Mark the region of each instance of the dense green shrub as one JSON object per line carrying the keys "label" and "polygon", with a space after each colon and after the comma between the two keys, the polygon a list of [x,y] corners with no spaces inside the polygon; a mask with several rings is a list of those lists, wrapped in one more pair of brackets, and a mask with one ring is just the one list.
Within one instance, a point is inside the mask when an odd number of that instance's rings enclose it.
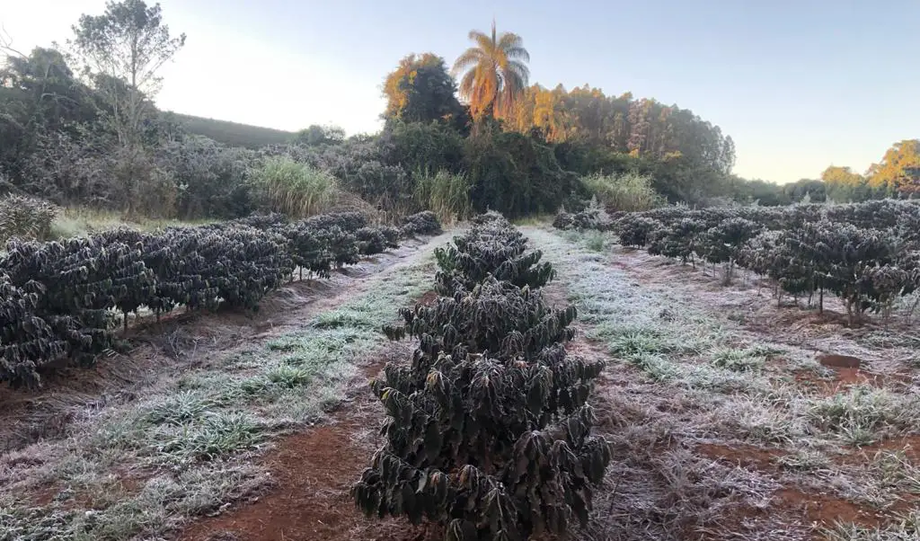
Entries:
{"label": "dense green shrub", "polygon": [[185,219],[208,218],[230,219],[249,215],[255,207],[249,178],[256,159],[255,152],[241,148],[225,147],[212,140],[202,136],[187,136],[165,143],[159,152],[157,160],[161,167],[171,178],[178,188],[176,207],[178,217]]}
{"label": "dense green shrub", "polygon": [[656,219],[638,214],[632,214],[622,218],[615,224],[614,228],[619,237],[621,244],[625,246],[641,248],[646,246],[652,239],[655,232],[663,228],[664,224]]}
{"label": "dense green shrub", "polygon": [[458,132],[443,123],[435,122],[431,123],[391,121],[387,124],[380,137],[379,144],[382,158],[385,163],[398,166],[408,172],[445,170],[454,173],[459,172],[463,157],[463,141]]}
{"label": "dense green shrub", "polygon": [[471,202],[477,213],[492,209],[512,217],[541,212],[555,212],[566,197],[576,188],[577,176],[573,173],[562,171],[551,148],[530,137],[516,133],[497,133],[486,131],[467,140],[465,151],[465,168],[471,183]]}

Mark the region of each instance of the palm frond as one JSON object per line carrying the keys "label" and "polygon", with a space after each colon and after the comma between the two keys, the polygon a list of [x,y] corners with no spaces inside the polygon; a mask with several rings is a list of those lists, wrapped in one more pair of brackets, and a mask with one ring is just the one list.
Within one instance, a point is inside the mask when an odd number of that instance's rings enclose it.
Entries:
{"label": "palm frond", "polygon": [[507,70],[518,74],[522,81],[522,88],[526,86],[529,80],[530,73],[527,65],[520,61],[516,60],[511,60],[508,64]]}
{"label": "palm frond", "polygon": [[475,86],[476,78],[475,80],[476,70],[470,70],[465,73],[460,82],[458,89],[459,95],[468,101],[471,100]]}
{"label": "palm frond", "polygon": [[485,35],[480,33],[477,37],[475,41],[480,49],[483,51],[484,55],[490,57],[494,57],[497,50],[496,45],[491,38]]}
{"label": "palm frond", "polygon": [[471,30],[468,35],[468,39],[472,41],[477,42],[482,38],[489,39],[489,37],[484,33],[480,31],[476,30]]}
{"label": "palm frond", "polygon": [[476,119],[491,110],[498,114],[509,113],[513,108],[516,100],[525,90],[530,74],[525,63],[530,61],[529,53],[524,47],[521,37],[511,32],[498,34],[493,19],[491,35],[475,30],[470,31],[469,38],[475,45],[467,50],[456,59],[451,72],[456,76],[465,71],[459,81],[458,89],[459,95],[468,102],[472,114]]}
{"label": "palm frond", "polygon": [[498,38],[498,46],[503,49],[518,48],[523,48],[523,41],[521,37],[516,34],[512,32],[503,32]]}
{"label": "palm frond", "polygon": [[471,47],[465,51],[456,59],[452,68],[452,72],[455,76],[464,70],[481,62],[484,58],[484,54],[482,50],[475,47]]}
{"label": "palm frond", "polygon": [[509,59],[513,59],[520,60],[526,62],[530,62],[530,56],[528,51],[522,46],[513,46],[515,47],[502,48],[505,54]]}

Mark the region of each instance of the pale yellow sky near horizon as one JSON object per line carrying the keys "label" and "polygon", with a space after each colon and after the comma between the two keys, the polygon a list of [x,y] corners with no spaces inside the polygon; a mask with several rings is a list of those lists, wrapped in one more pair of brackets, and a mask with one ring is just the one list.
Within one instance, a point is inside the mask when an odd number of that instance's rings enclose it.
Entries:
{"label": "pale yellow sky near horizon", "polygon": [[[239,28],[240,6],[207,0],[160,0],[166,22],[174,33],[184,32],[189,36],[186,45],[161,72],[164,82],[156,101],[160,108],[204,117],[294,131],[312,124],[333,124],[343,127],[348,134],[377,132],[382,125],[379,116],[386,104],[381,95],[382,79],[411,48],[395,55],[390,63],[374,69],[359,69],[339,60],[342,50],[290,46],[280,32],[260,31],[257,24]],[[682,107],[690,108],[734,138],[737,150],[736,175],[785,183],[802,178],[817,178],[827,165],[851,166],[856,172],[864,172],[873,161],[878,161],[893,142],[912,136],[895,129],[867,148],[866,138],[843,138],[839,127],[819,124],[808,135],[793,133],[787,138],[757,127],[775,115],[770,109],[751,107],[736,118],[717,118],[721,113],[710,104],[706,110],[682,98],[680,89],[663,86],[661,92],[674,92]],[[23,2],[8,0],[0,9],[0,22],[13,41],[13,46],[27,53],[34,46],[49,46],[54,40],[63,45],[71,35],[71,27],[82,13],[103,13],[105,0],[51,0]],[[414,52],[434,49],[451,63],[453,51],[439,50],[421,36]],[[535,77],[547,71],[533,52],[532,70]],[[346,37],[331,47],[362,46]],[[462,32],[455,39],[458,51],[467,45]],[[324,20],[313,24],[348,24],[344,21]],[[624,89],[608,88],[608,94],[621,94]],[[238,10],[224,16],[219,7],[226,5],[226,11]],[[408,38],[400,35],[400,51]],[[550,88],[556,84],[537,80]]]}

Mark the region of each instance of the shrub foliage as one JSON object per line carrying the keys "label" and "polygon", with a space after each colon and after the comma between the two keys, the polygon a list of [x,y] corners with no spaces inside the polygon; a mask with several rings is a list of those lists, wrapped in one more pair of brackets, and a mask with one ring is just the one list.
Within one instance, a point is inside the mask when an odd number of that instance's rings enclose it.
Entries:
{"label": "shrub foliage", "polygon": [[118,314],[127,327],[128,315],[146,308],[159,316],[181,306],[191,310],[212,310],[220,306],[257,310],[262,297],[298,273],[327,277],[334,268],[357,263],[362,256],[378,253],[398,245],[399,233],[394,227],[370,227],[365,217],[357,212],[320,215],[303,221],[287,222],[280,214],[264,215],[199,227],[173,228],[157,233],[144,233],[127,229],[111,231],[87,238],[45,243],[15,239],[8,242],[0,263],[0,381],[17,385],[39,385],[41,368],[60,361],[91,362],[95,355],[115,345]]}
{"label": "shrub foliage", "polygon": [[415,524],[425,520],[442,525],[449,540],[524,539],[536,534],[565,532],[573,519],[586,522],[593,488],[601,482],[611,457],[607,442],[590,434],[594,418],[587,399],[603,364],[570,356],[562,345],[574,335],[569,326],[576,316],[575,308],[550,309],[539,290],[552,276],[552,268],[525,252],[526,239],[498,214],[490,213],[476,220],[468,234],[455,238],[455,245],[438,253],[440,299],[431,306],[401,310],[403,324],[384,329],[391,338],[416,337],[420,343],[409,364],[388,364],[382,377],[371,385],[389,416],[381,431],[387,440],[352,490],[357,504],[368,515],[405,517]]}
{"label": "shrub foliage", "polygon": [[[748,207],[692,209],[684,207],[666,207],[622,216],[612,225],[624,246],[645,247],[650,253],[692,262],[697,257],[711,263],[724,265],[726,281],[730,281],[735,265],[740,266],[773,280],[778,295],[807,296],[810,300],[817,296],[819,309],[823,310],[824,294],[829,292],[841,298],[850,322],[861,320],[867,311],[880,313],[887,317],[899,298],[914,293],[920,286],[920,205],[915,201],[883,200],[833,206],[806,204],[778,208]],[[554,225],[561,229],[584,229],[594,225],[582,212],[577,215],[559,214]]]}

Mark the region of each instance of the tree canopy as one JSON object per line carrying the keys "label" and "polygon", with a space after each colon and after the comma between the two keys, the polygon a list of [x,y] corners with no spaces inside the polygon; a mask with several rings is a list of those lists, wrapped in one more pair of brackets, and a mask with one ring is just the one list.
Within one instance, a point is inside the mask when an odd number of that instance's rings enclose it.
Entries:
{"label": "tree canopy", "polygon": [[425,53],[421,55],[411,54],[403,58],[396,69],[388,75],[385,81],[383,92],[388,101],[383,115],[384,119],[397,119],[407,122],[445,122],[459,128],[465,126],[467,119],[466,110],[460,103],[455,94],[457,90],[456,83],[447,70],[444,59],[432,53]]}
{"label": "tree canopy", "polygon": [[890,193],[913,193],[920,179],[916,171],[920,166],[920,140],[913,139],[896,142],[885,154],[880,163],[871,166],[867,175],[869,179],[869,185],[877,189],[883,189]]}

